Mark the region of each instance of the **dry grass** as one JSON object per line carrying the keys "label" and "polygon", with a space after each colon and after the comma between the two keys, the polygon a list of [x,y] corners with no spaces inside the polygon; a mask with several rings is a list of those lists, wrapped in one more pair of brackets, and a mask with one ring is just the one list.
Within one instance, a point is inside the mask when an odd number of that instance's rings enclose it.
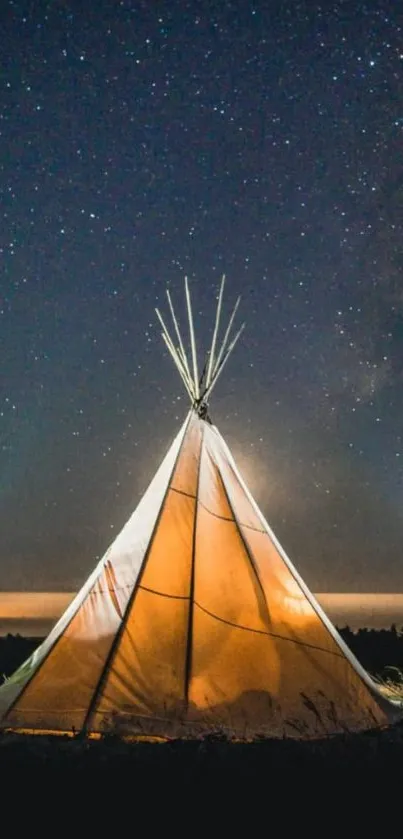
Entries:
{"label": "dry grass", "polygon": [[403,671],[396,667],[388,667],[387,669],[390,674],[384,678],[375,678],[374,680],[379,687],[383,695],[388,699],[395,702],[401,702],[403,706]]}

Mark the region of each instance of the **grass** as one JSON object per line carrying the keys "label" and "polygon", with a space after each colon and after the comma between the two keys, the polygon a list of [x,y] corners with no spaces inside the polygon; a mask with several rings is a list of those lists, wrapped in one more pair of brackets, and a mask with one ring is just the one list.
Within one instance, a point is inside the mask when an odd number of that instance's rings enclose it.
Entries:
{"label": "grass", "polygon": [[247,794],[272,780],[296,781],[336,773],[345,781],[377,776],[384,782],[390,778],[403,777],[403,724],[399,723],[382,731],[345,735],[308,742],[260,739],[250,743],[231,741],[219,733],[195,740],[176,739],[164,742],[139,741],[130,743],[119,737],[110,735],[96,739],[66,736],[26,735],[6,732],[0,735],[0,776],[18,777],[20,784],[23,776],[37,779],[66,773],[77,784],[81,778],[92,778],[97,774],[115,779],[128,777],[136,786],[137,792],[155,785],[181,790],[181,794],[191,790],[196,783],[200,795],[221,788],[224,782],[231,783],[233,789],[241,788]]}
{"label": "grass", "polygon": [[374,680],[379,687],[385,697],[390,700],[396,702],[401,702],[403,705],[403,671],[397,667],[388,667],[387,670],[390,674],[385,677],[386,678],[375,677]]}

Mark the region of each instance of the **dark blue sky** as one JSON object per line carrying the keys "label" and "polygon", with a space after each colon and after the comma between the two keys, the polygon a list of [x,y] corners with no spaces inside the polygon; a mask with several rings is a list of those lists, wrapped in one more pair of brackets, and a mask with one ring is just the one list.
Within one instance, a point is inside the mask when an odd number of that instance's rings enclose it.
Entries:
{"label": "dark blue sky", "polygon": [[228,2],[169,0],[158,2],[37,2],[4,2],[0,10],[2,54],[0,109],[1,152],[0,459],[0,586],[5,589],[74,589],[81,585],[140,498],[187,410],[186,397],[162,345],[154,312],[168,284],[183,314],[183,276],[188,273],[203,343],[210,335],[217,285],[223,271],[227,276],[227,307],[242,292],[241,315],[248,325],[212,400],[211,411],[258,500],[299,571],[315,591],[403,591],[403,283],[402,279],[403,175],[403,31],[398,2]]}

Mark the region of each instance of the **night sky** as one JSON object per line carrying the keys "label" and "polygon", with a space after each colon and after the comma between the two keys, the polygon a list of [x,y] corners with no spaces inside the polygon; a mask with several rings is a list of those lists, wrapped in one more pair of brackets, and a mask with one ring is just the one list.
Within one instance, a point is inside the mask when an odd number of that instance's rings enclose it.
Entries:
{"label": "night sky", "polygon": [[183,0],[4,2],[0,10],[2,55],[0,111],[1,148],[0,411],[0,588],[7,590],[76,590],[86,578],[132,511],[187,413],[188,399],[161,339],[154,306],[167,310],[164,290],[168,285],[182,318],[185,312],[182,280],[188,274],[202,346],[209,341],[220,276],[227,274],[225,312],[242,293],[239,319],[248,325],[212,397],[211,413],[270,523],[313,591],[403,591],[403,238],[403,28],[400,4],[394,0],[327,2]]}

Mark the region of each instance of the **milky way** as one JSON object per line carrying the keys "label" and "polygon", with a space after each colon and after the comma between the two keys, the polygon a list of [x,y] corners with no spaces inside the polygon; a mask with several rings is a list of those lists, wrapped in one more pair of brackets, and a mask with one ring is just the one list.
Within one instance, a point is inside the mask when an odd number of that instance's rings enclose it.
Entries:
{"label": "milky way", "polygon": [[168,1],[152,2],[5,2],[0,12],[3,51],[0,106],[1,154],[0,447],[1,587],[5,589],[73,590],[81,584],[132,511],[187,412],[186,395],[162,344],[154,307],[166,307],[165,289],[168,285],[183,318],[183,277],[188,274],[203,345],[210,337],[219,278],[226,273],[226,311],[241,292],[246,330],[212,398],[211,412],[270,522],[300,572],[315,591],[400,591],[403,585],[403,375],[403,155],[403,44],[398,3],[373,0],[362,3]]}

